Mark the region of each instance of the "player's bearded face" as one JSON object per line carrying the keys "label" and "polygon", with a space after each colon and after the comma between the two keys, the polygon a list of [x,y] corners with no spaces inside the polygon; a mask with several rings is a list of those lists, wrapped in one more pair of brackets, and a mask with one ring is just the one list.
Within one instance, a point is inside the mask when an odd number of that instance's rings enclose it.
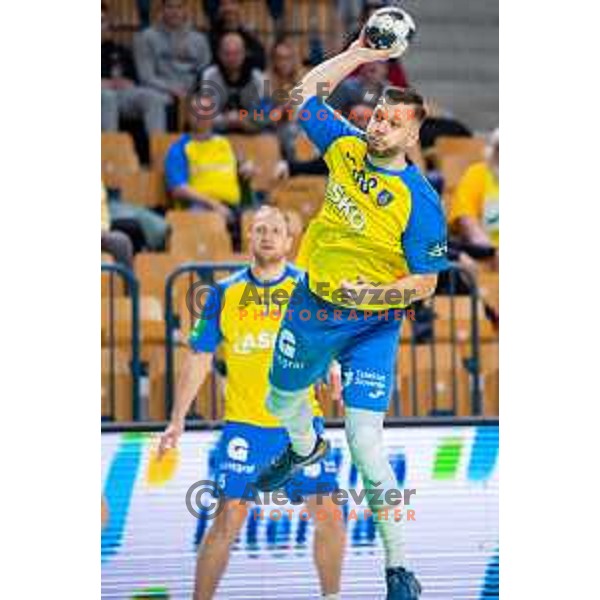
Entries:
{"label": "player's bearded face", "polygon": [[288,226],[282,215],[275,214],[256,218],[253,224],[250,232],[251,248],[254,258],[259,262],[265,263],[274,262],[278,262],[285,258],[291,247],[291,239],[288,232]]}
{"label": "player's bearded face", "polygon": [[383,103],[376,107],[366,129],[367,139],[367,148],[370,155],[375,157],[386,158],[395,156],[400,153],[405,152],[417,142],[419,127],[410,108],[404,105],[391,105]]}

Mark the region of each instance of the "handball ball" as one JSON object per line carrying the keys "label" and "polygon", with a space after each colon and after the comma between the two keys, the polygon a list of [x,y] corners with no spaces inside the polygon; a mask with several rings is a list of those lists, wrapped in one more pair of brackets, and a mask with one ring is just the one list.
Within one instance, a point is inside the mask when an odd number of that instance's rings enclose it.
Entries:
{"label": "handball ball", "polygon": [[394,7],[385,7],[374,12],[367,22],[365,29],[365,37],[367,45],[374,49],[393,49],[392,58],[399,57],[407,48],[416,31],[416,27],[414,21],[410,15],[402,9]]}

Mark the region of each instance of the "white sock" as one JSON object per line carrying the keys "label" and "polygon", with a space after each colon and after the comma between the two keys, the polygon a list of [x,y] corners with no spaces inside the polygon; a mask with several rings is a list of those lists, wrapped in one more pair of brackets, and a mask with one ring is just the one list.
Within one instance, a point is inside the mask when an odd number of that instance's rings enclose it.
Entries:
{"label": "white sock", "polygon": [[340,600],[340,596],[339,593],[335,593],[333,594],[322,595],[323,600]]}
{"label": "white sock", "polygon": [[267,407],[271,413],[279,419],[288,431],[293,450],[300,456],[308,456],[313,450],[316,444],[317,438],[313,425],[313,414],[309,399],[309,389],[292,392],[282,391],[272,387],[267,398]]}
{"label": "white sock", "polygon": [[[383,443],[383,424],[384,414],[366,410],[346,407],[346,434],[352,458],[362,477],[365,488],[381,490],[378,503],[372,503],[371,510],[381,536],[385,552],[385,560],[387,568],[405,565],[404,526],[404,521],[395,521],[394,516],[394,510],[400,509],[405,519],[403,505],[391,506],[383,502],[387,490],[398,489],[397,480],[388,459]],[[387,520],[382,513],[382,520],[377,519],[378,511],[388,509]],[[375,486],[375,481],[380,484]]]}

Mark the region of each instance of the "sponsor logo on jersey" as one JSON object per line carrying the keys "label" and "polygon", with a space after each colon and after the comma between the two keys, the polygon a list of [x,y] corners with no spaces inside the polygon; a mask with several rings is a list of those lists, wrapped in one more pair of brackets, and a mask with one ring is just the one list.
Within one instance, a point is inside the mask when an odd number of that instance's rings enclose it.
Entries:
{"label": "sponsor logo on jersey", "polygon": [[241,437],[233,437],[229,442],[227,448],[227,452],[229,459],[241,462],[246,462],[248,458],[248,454],[249,446],[247,440]]}
{"label": "sponsor logo on jersey", "polygon": [[337,213],[343,217],[355,231],[361,231],[365,228],[366,220],[364,215],[357,205],[346,193],[342,185],[335,183],[330,186],[329,199]]}
{"label": "sponsor logo on jersey", "polygon": [[277,336],[276,332],[262,331],[256,334],[250,333],[240,335],[235,341],[233,347],[233,352],[237,354],[249,354],[255,351],[270,350],[275,347],[275,341]]}
{"label": "sponsor logo on jersey", "polygon": [[437,242],[430,245],[427,251],[427,255],[432,258],[440,258],[445,256],[448,251],[448,247],[447,242]]}
{"label": "sponsor logo on jersey", "polygon": [[280,333],[279,339],[278,346],[279,351],[286,357],[290,359],[294,359],[296,350],[296,340],[294,334],[290,331],[286,329],[282,329]]}
{"label": "sponsor logo on jersey", "polygon": [[394,200],[394,196],[389,190],[385,189],[380,191],[377,197],[377,202],[378,206],[383,207],[388,205]]}

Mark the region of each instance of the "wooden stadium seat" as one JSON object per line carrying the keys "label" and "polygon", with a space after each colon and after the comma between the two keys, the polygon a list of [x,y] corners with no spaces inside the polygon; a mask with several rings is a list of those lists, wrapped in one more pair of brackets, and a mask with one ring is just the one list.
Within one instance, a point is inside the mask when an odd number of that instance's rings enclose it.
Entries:
{"label": "wooden stadium seat", "polygon": [[172,228],[169,246],[172,253],[190,261],[216,261],[228,259],[232,252],[232,242],[224,218],[215,211],[196,212],[180,210],[182,211],[168,211],[167,220]]}
{"label": "wooden stadium seat", "polygon": [[302,217],[306,225],[320,209],[324,200],[327,181],[326,177],[310,175],[312,176],[301,176],[293,177],[279,184],[272,192],[272,203],[282,209],[291,209],[297,211]]}
{"label": "wooden stadium seat", "polygon": [[[157,421],[162,421],[169,418],[166,409],[166,389],[165,385],[166,363],[165,349],[163,345],[156,345],[148,348],[145,353],[144,362],[148,364],[149,387],[148,415],[150,420]],[[192,412],[200,418],[219,420],[223,418],[223,396],[217,381],[217,376],[213,373],[207,379],[200,389],[193,405]],[[174,382],[176,382],[187,351],[185,347],[175,347],[174,358]],[[217,396],[213,399],[213,385]]]}
{"label": "wooden stadium seat", "polygon": [[101,353],[101,417],[113,418],[118,421],[131,421],[133,416],[132,393],[132,380],[130,368],[130,355],[125,349],[115,348],[102,348]]}
{"label": "wooden stadium seat", "polygon": [[245,0],[243,6],[244,20],[250,30],[255,32],[262,41],[269,47],[272,43],[274,35],[274,24],[267,7],[267,3],[262,0]]}
{"label": "wooden stadium seat", "polygon": [[438,137],[436,141],[433,152],[437,166],[444,180],[444,186],[445,192],[451,194],[455,189],[467,168],[472,164],[480,161],[484,159],[485,147],[485,140],[479,138],[457,137]]}
{"label": "wooden stadium seat", "polygon": [[468,168],[474,161],[468,156],[458,154],[454,155],[442,156],[438,162],[439,169],[444,181],[444,189],[446,194],[452,194],[455,190],[464,174]]}
{"label": "wooden stadium seat", "polygon": [[167,207],[167,198],[163,179],[159,173],[155,171],[141,170],[137,172],[125,173],[120,176],[119,186],[123,200],[130,203],[151,208],[163,207]]}
{"label": "wooden stadium seat", "polygon": [[482,271],[478,273],[477,280],[480,295],[486,305],[493,309],[498,315],[499,311],[499,274],[494,272],[488,272]]}
{"label": "wooden stadium seat", "polygon": [[181,133],[152,133],[150,136],[150,161],[152,170],[159,183],[157,183],[160,200],[160,205],[167,207],[171,205],[165,182],[164,160],[171,145],[177,141],[181,137]]}
{"label": "wooden stadium seat", "polygon": [[140,170],[140,162],[135,150],[134,144],[130,134],[123,132],[103,132],[101,136],[101,162],[102,180],[107,187],[119,187],[121,180],[123,176]]}
{"label": "wooden stadium seat", "polygon": [[114,27],[130,27],[135,29],[139,28],[140,23],[137,0],[109,0],[108,3],[111,25]]}
{"label": "wooden stadium seat", "polygon": [[[114,296],[123,296],[126,291],[126,284],[120,276],[111,272],[101,271],[101,297],[108,297],[112,294]],[[114,264],[115,262],[113,257],[108,253],[103,252],[101,255],[101,263],[108,264]]]}
{"label": "wooden stadium seat", "polygon": [[[102,344],[107,346],[118,345],[124,346],[131,343],[132,335],[132,303],[130,298],[114,298],[111,302],[111,298],[103,298],[101,308],[102,317],[101,324]],[[142,296],[139,300],[140,340],[142,344],[164,342],[165,336],[165,327],[162,301],[154,297]]]}
{"label": "wooden stadium seat", "polygon": [[150,137],[150,158],[152,169],[162,177],[164,177],[164,160],[171,145],[174,143],[183,135],[179,133],[152,133]]}
{"label": "wooden stadium seat", "polygon": [[499,417],[499,370],[497,369],[484,375],[483,396],[483,412],[484,416],[493,417]]}
{"label": "wooden stadium seat", "polygon": [[436,139],[434,147],[435,153],[438,159],[444,156],[457,155],[463,156],[473,162],[477,162],[484,159],[485,149],[486,144],[484,139],[475,137],[465,137],[441,136]]}
{"label": "wooden stadium seat", "polygon": [[249,135],[231,134],[227,136],[231,142],[237,154],[244,160],[250,160],[255,164],[256,172],[252,180],[253,189],[259,191],[270,191],[276,183],[276,181],[273,176],[276,164],[281,160],[281,155],[278,137],[274,134],[263,133],[258,135]]}
{"label": "wooden stadium seat", "polygon": [[[452,316],[454,313],[454,323],[456,342],[469,342],[471,338],[472,314],[470,296],[435,296],[431,302],[431,306],[434,312],[434,334],[437,341],[452,341]],[[490,321],[485,317],[483,304],[479,301],[477,312],[480,340],[496,340],[496,334]]]}
{"label": "wooden stadium seat", "polygon": [[126,285],[120,276],[112,273],[104,271],[105,272],[101,272],[101,298],[107,298],[111,296],[116,297],[121,297],[125,295]]}
{"label": "wooden stadium seat", "polygon": [[499,346],[497,342],[480,344],[480,370],[482,378],[483,406],[483,415],[494,417],[499,415]]}
{"label": "wooden stadium seat", "polygon": [[315,145],[310,140],[304,131],[301,131],[299,135],[296,137],[294,145],[296,160],[304,162],[311,161],[319,157],[319,152]]}
{"label": "wooden stadium seat", "polygon": [[[442,412],[462,416],[470,415],[472,411],[470,399],[470,376],[464,365],[463,359],[467,356],[466,346],[457,344],[455,346],[445,343],[412,346],[408,344],[402,344],[399,355],[397,373],[397,385],[400,393],[402,416],[426,416]],[[416,407],[413,401],[413,390],[416,395]],[[456,407],[454,403],[454,393],[456,393]]]}
{"label": "wooden stadium seat", "polygon": [[[309,52],[309,37],[312,32],[319,36],[327,49],[333,49],[336,36],[339,40],[340,19],[336,11],[336,3],[329,0],[295,0],[286,4],[285,27],[287,31],[295,34],[301,57],[307,57]],[[335,49],[339,51],[340,47]]]}
{"label": "wooden stadium seat", "polygon": [[153,296],[163,301],[165,297],[165,282],[169,274],[171,273],[183,262],[179,256],[168,253],[140,253],[135,256],[134,263],[134,270],[140,284],[140,294],[144,296]]}

